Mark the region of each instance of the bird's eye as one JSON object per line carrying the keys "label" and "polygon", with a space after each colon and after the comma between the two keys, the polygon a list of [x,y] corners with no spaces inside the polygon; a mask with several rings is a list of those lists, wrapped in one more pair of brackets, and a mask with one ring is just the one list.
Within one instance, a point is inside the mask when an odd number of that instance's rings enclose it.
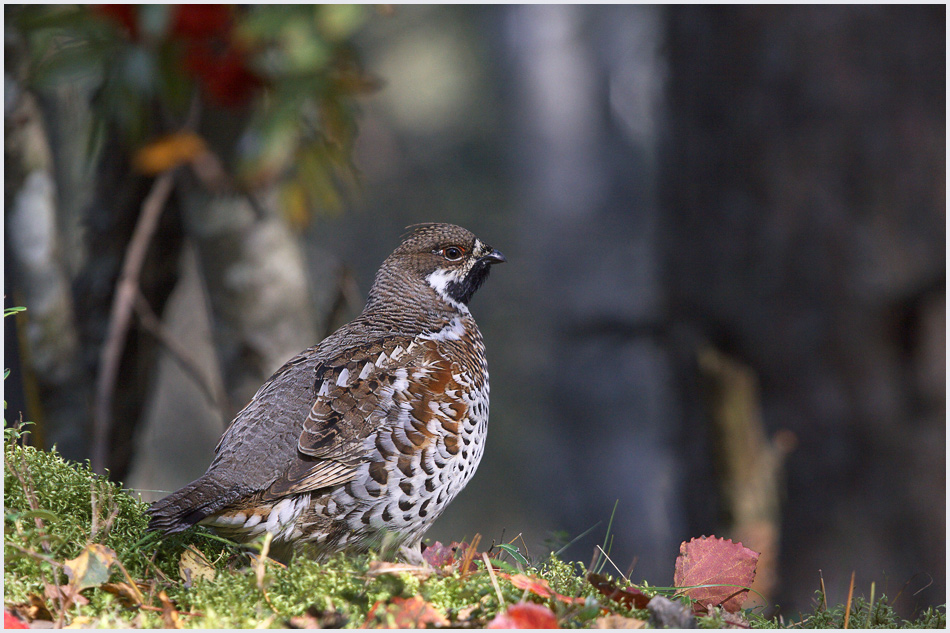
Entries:
{"label": "bird's eye", "polygon": [[446,260],[451,261],[457,261],[462,258],[464,254],[464,250],[460,247],[454,246],[449,246],[441,249],[440,253]]}

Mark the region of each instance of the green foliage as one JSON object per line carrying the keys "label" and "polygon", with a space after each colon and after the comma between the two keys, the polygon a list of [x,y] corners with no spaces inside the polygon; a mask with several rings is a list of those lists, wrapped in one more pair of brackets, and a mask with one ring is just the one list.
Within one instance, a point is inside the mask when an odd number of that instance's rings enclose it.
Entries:
{"label": "green foliage", "polygon": [[338,212],[342,204],[341,192],[356,186],[356,171],[350,161],[356,134],[356,97],[376,89],[378,82],[363,72],[351,40],[371,16],[371,9],[362,5],[135,5],[19,6],[8,11],[8,21],[26,53],[28,81],[35,89],[50,90],[76,84],[92,95],[95,126],[88,147],[97,147],[106,134],[115,134],[133,150],[164,134],[174,132],[184,124],[192,103],[199,104],[217,120],[227,120],[240,127],[238,133],[220,134],[208,140],[209,150],[227,163],[230,174],[246,189],[280,183],[283,206],[293,224],[306,223],[311,208]]}

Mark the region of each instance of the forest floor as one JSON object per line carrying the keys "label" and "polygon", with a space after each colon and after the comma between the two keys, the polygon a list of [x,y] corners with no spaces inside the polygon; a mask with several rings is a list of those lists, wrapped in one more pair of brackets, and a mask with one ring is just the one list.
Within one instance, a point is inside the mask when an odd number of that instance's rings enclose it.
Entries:
{"label": "forest floor", "polygon": [[66,462],[57,454],[22,445],[20,431],[6,429],[4,441],[4,591],[5,627],[148,628],[634,628],[659,626],[717,628],[946,628],[945,606],[924,610],[912,622],[899,619],[884,596],[850,597],[847,604],[831,607],[817,595],[815,612],[794,618],[766,617],[761,609],[741,609],[754,573],[755,553],[724,539],[693,539],[676,562],[679,587],[634,586],[618,572],[612,577],[606,554],[590,568],[552,556],[530,562],[513,542],[480,551],[478,541],[447,546],[435,542],[424,550],[429,568],[386,562],[373,555],[339,555],[324,564],[298,557],[288,567],[267,557],[267,540],[241,548],[199,527],[163,540],[147,532],[146,506],[124,489],[92,473],[87,465]]}

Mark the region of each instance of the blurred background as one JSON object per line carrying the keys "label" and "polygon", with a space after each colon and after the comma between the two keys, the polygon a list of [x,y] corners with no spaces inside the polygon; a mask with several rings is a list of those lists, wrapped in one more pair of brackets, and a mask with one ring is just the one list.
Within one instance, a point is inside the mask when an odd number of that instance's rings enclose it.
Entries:
{"label": "blurred background", "polygon": [[945,7],[333,6],[110,5],[91,7],[5,7],[5,306],[26,305],[26,312],[5,320],[6,418],[35,421],[33,442],[91,464],[153,500],[201,475],[226,424],[277,366],[359,313],[374,272],[411,222],[461,223],[508,256],[471,304],[488,346],[492,381],[491,432],[479,473],[428,535],[433,540],[512,541],[536,558],[570,543],[561,556],[589,564],[598,544],[634,582],[670,585],[680,542],[706,534],[734,538],[763,553],[756,587],[789,618],[812,608],[822,575],[831,602],[844,602],[852,570],[858,593],[884,592],[904,617],[946,600]]}

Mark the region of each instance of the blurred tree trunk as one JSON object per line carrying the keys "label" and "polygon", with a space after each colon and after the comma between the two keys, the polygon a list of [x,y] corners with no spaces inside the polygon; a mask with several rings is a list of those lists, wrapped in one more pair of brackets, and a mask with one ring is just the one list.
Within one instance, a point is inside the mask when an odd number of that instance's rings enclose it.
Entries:
{"label": "blurred tree trunk", "polygon": [[[36,442],[48,448],[54,445],[69,459],[82,460],[89,456],[92,393],[112,299],[127,244],[149,182],[130,172],[128,154],[115,142],[98,149],[88,141],[92,125],[91,92],[80,84],[43,92],[37,99],[31,92],[18,91],[17,110],[7,113],[7,173],[12,175],[6,187],[9,230],[7,237],[15,273],[11,287],[26,307],[26,352],[22,358],[29,400],[25,417],[36,422]],[[132,454],[132,439],[140,415],[154,360],[155,342],[133,322],[120,361],[122,379],[116,382],[112,405],[113,424],[105,466],[115,478],[125,477]],[[160,311],[177,275],[176,260],[182,237],[174,209],[165,213],[149,251],[140,284],[143,295]]]}
{"label": "blurred tree trunk", "polygon": [[[945,302],[945,7],[690,7],[671,10],[668,24],[670,141],[665,157],[663,232],[668,245],[667,283],[673,322],[697,340],[709,341],[755,370],[762,388],[763,418],[773,432],[784,427],[796,433],[800,447],[788,461],[789,514],[783,527],[783,580],[789,595],[778,598],[787,609],[807,608],[816,569],[823,568],[828,586],[847,584],[850,567],[867,581],[884,571],[893,581],[888,597],[917,573],[930,571],[937,581],[920,603],[937,603],[944,590],[939,574],[945,567],[945,398],[931,398],[918,367],[930,357],[922,349],[945,349],[945,337],[926,324],[945,322],[945,311],[930,309]],[[894,478],[894,470],[918,476]],[[684,390],[684,402],[696,398]]]}
{"label": "blurred tree trunk", "polygon": [[[515,162],[530,167],[520,175],[523,205],[521,234],[531,275],[544,280],[544,304],[530,306],[524,317],[529,328],[546,330],[549,346],[532,366],[545,368],[539,380],[548,396],[543,418],[555,428],[547,432],[563,439],[562,448],[536,445],[538,468],[548,468],[533,479],[558,492],[556,522],[575,537],[599,520],[602,524],[591,540],[600,542],[614,505],[612,558],[624,569],[636,560],[636,578],[668,579],[685,526],[676,442],[680,429],[671,381],[670,358],[657,326],[663,320],[664,300],[659,283],[656,176],[665,66],[661,56],[662,10],[654,7],[616,7],[534,6],[506,8],[507,54],[519,91],[511,96],[522,116],[512,122]],[[572,555],[586,559],[591,553],[574,551]]]}
{"label": "blurred tree trunk", "polygon": [[5,194],[7,253],[16,281],[6,292],[14,295],[4,303],[27,306],[29,311],[19,316],[25,353],[21,353],[21,382],[27,386],[24,418],[37,424],[32,430],[38,444],[49,446],[56,444],[64,455],[78,459],[84,452],[84,427],[75,421],[83,420],[91,383],[89,375],[82,370],[79,336],[67,264],[59,228],[52,154],[41,111],[33,95],[23,90],[22,85],[8,76],[10,93],[5,114]]}
{"label": "blurred tree trunk", "polygon": [[273,372],[294,355],[319,341],[317,321],[308,283],[306,266],[299,241],[284,221],[271,210],[258,207],[247,197],[234,194],[213,194],[204,190],[192,179],[186,179],[181,188],[186,230],[197,251],[200,269],[209,301],[215,345],[232,414],[244,406],[260,386]]}

